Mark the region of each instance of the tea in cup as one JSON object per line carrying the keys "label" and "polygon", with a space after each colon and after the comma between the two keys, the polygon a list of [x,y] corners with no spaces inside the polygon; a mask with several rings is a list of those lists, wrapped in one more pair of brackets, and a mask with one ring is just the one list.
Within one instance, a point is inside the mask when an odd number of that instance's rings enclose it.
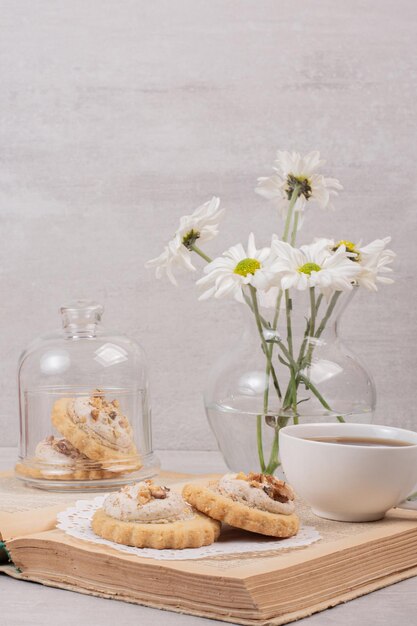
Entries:
{"label": "tea in cup", "polygon": [[389,509],[399,504],[417,489],[417,432],[388,426],[341,423],[335,424],[320,423],[286,426],[280,430],[279,437],[281,459],[286,478],[300,497],[310,504],[314,513],[321,517],[334,520],[352,522],[371,521],[381,519]]}

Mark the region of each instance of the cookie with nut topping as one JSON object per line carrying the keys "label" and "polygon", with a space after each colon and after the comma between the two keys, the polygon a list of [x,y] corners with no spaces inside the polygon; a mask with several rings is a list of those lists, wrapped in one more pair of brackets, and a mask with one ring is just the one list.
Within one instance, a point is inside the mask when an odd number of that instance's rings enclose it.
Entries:
{"label": "cookie with nut topping", "polygon": [[90,460],[78,450],[65,438],[57,438],[52,435],[42,440],[36,447],[34,459],[30,462],[18,463],[15,468],[17,474],[26,478],[30,478],[50,480],[75,480],[79,481],[88,480],[97,480],[114,477],[114,472],[106,471],[100,463]]}
{"label": "cookie with nut topping", "polygon": [[156,485],[149,479],[135,484],[123,487],[120,491],[110,494],[105,500],[102,507],[95,512],[92,521],[92,529],[99,536],[117,543],[141,548],[170,549],[196,548],[213,543],[219,537],[221,524],[192,508],[179,493],[167,487]]}
{"label": "cookie with nut topping", "polygon": [[186,484],[183,490],[183,497],[191,505],[198,510],[214,519],[245,530],[269,536],[285,538],[295,535],[299,528],[299,519],[295,512],[294,500],[295,496],[293,490],[287,483],[269,475],[251,472],[247,474],[241,472],[237,474],[226,474],[219,480],[206,485]]}
{"label": "cookie with nut topping", "polygon": [[82,396],[74,398],[62,398],[55,402],[52,412],[51,419],[54,426],[74,447],[91,460],[101,462],[105,468],[110,468],[114,471],[134,471],[141,466],[139,456],[133,438],[132,429],[128,419],[122,412],[117,400],[108,401],[99,389],[91,396]]}

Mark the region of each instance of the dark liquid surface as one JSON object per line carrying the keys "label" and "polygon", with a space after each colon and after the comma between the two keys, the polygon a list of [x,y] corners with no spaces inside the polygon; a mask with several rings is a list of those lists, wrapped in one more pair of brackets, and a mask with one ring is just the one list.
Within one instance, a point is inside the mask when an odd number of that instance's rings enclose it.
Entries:
{"label": "dark liquid surface", "polygon": [[323,437],[304,437],[305,440],[344,445],[352,445],[368,447],[374,447],[378,446],[389,447],[402,447],[416,445],[411,442],[391,439],[356,437],[337,437],[325,436]]}

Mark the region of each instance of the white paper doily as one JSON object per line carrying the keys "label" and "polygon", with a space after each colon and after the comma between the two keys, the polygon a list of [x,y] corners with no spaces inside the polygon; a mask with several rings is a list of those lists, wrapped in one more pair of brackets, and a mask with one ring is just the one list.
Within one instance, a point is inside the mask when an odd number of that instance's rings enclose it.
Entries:
{"label": "white paper doily", "polygon": [[242,532],[228,527],[222,534],[218,541],[211,545],[200,548],[196,548],[177,550],[161,550],[146,548],[136,548],[115,543],[96,536],[91,527],[91,520],[95,511],[102,506],[104,500],[108,493],[89,501],[77,501],[75,506],[69,508],[57,515],[57,527],[70,536],[97,544],[106,545],[121,552],[143,557],[165,560],[182,560],[199,559],[234,554],[241,554],[257,552],[276,551],[307,546],[319,540],[321,536],[313,526],[302,526],[295,537],[280,540],[253,534],[253,540],[249,533],[242,536]]}

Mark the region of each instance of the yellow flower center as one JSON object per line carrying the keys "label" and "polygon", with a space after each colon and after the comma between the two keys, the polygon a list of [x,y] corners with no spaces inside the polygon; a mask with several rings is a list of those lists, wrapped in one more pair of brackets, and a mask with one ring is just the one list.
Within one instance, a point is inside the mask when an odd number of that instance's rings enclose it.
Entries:
{"label": "yellow flower center", "polygon": [[238,263],[235,268],[234,273],[245,277],[249,274],[254,275],[256,271],[261,268],[261,263],[257,259],[249,258],[245,258]]}
{"label": "yellow flower center", "polygon": [[317,272],[321,270],[321,267],[317,264],[312,262],[308,262],[298,268],[298,271],[307,275],[311,275],[312,272],[315,271]]}
{"label": "yellow flower center", "polygon": [[360,260],[360,254],[356,247],[356,246],[357,245],[350,241],[346,240],[339,240],[341,241],[337,242],[333,248],[333,251],[336,251],[340,246],[344,245],[347,252],[356,255],[350,257],[351,260],[357,262]]}

